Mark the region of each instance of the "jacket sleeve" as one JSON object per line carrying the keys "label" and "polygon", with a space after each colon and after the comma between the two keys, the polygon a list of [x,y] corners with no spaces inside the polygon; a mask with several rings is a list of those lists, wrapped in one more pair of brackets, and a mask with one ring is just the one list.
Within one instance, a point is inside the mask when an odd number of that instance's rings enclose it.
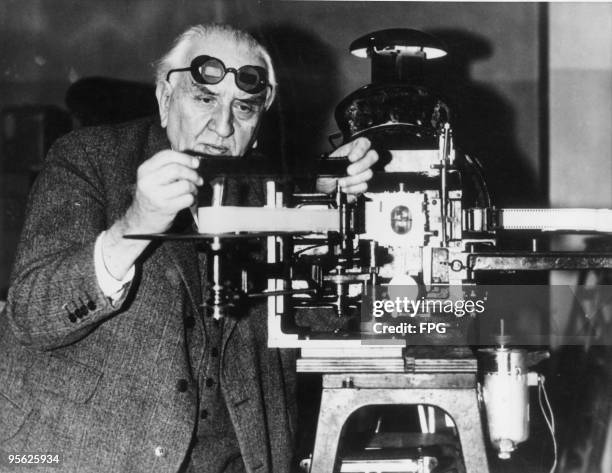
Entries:
{"label": "jacket sleeve", "polygon": [[45,350],[69,344],[83,337],[116,311],[123,301],[110,302],[98,286],[94,265],[94,246],[97,236],[109,225],[105,200],[106,193],[99,164],[102,160],[98,154],[99,147],[91,146],[86,134],[77,132],[60,139],[49,152],[44,168],[34,185],[29,198],[24,225],[11,278],[7,307],[7,314],[11,328],[23,345]]}

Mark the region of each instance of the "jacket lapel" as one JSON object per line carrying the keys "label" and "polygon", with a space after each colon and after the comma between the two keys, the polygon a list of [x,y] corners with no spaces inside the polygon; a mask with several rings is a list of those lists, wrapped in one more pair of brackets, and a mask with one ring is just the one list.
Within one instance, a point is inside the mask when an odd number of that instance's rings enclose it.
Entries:
{"label": "jacket lapel", "polygon": [[[163,267],[163,272],[173,285],[177,285],[177,278],[187,291],[194,314],[201,314],[202,290],[201,281],[204,281],[205,275],[201,277],[194,240],[176,240],[165,240],[161,242],[161,254],[168,258],[163,264],[171,267]],[[165,131],[156,120],[151,124],[140,162],[145,161],[160,151],[171,148]],[[182,234],[194,232],[192,218],[188,208],[178,213],[173,224],[167,233]],[[200,323],[195,326],[201,327]]]}
{"label": "jacket lapel", "polygon": [[262,392],[259,354],[256,347],[246,319],[239,321],[228,317],[225,321],[224,333],[223,374],[223,391],[248,472],[259,471],[270,471],[270,460],[271,456],[267,423],[264,408],[264,401]]}
{"label": "jacket lapel", "polygon": [[[265,413],[261,382],[260,357],[246,318],[239,321],[232,317],[227,317],[224,321],[222,345],[222,389],[248,471],[270,471],[271,467],[268,428]],[[202,283],[208,276],[200,273],[199,261],[195,243],[191,240],[166,240],[161,243],[161,264],[173,265],[173,271],[163,271],[173,285],[182,284],[186,289],[196,314],[200,314],[203,301]],[[170,148],[165,131],[156,123],[151,128],[143,160],[147,159],[160,150]],[[189,210],[185,209],[178,214],[173,227],[168,231],[174,233],[188,233],[194,231]]]}
{"label": "jacket lapel", "polygon": [[200,314],[202,310],[201,307],[203,302],[201,281],[206,277],[200,275],[200,268],[198,268],[198,256],[194,245],[190,241],[170,240],[163,242],[161,250],[166,253],[169,261],[173,266],[173,271],[166,271],[165,273],[168,278],[174,278],[173,274],[178,274],[181,283],[186,289],[193,308],[193,314]]}

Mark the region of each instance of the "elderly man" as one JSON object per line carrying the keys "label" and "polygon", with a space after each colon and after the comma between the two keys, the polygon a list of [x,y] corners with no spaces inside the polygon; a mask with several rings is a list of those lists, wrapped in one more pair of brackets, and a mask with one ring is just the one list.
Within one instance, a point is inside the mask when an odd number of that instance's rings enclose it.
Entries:
{"label": "elderly man", "polygon": [[[263,112],[272,104],[277,86],[268,52],[247,33],[225,26],[196,26],[185,32],[157,66],[157,91],[159,118],[116,126],[80,130],[58,141],[49,153],[45,167],[34,187],[12,278],[6,313],[0,319],[0,471],[13,471],[16,454],[45,454],[52,467],[48,471],[93,472],[282,472],[290,470],[295,424],[294,373],[290,354],[266,348],[265,314],[255,309],[244,317],[218,322],[202,313],[202,273],[206,261],[190,241],[149,242],[122,238],[127,234],[164,232],[177,225],[177,217],[193,204],[201,178],[196,171],[199,162],[185,150],[217,155],[243,156],[253,145]],[[363,139],[336,150],[353,161],[341,183],[349,193],[363,192],[377,156]]]}

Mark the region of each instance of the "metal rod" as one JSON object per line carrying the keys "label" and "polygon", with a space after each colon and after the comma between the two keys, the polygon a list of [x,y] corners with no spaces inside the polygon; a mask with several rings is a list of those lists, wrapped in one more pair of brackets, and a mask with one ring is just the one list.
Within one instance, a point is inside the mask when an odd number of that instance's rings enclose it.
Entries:
{"label": "metal rod", "polygon": [[543,252],[536,254],[529,252],[522,253],[508,252],[493,252],[489,253],[476,253],[468,255],[467,267],[473,271],[484,271],[517,270],[521,271],[536,270],[567,270],[590,269],[612,269],[612,254],[608,253],[560,252]]}
{"label": "metal rod", "polygon": [[220,252],[221,246],[219,237],[215,237],[211,246],[211,249],[213,253],[213,264],[212,287],[212,292],[213,290],[211,305],[213,319],[220,320],[223,316],[224,310],[223,303],[224,305],[223,296],[223,287],[221,283]]}
{"label": "metal rod", "polygon": [[444,131],[440,148],[440,175],[441,179],[440,194],[440,203],[441,207],[440,211],[441,225],[441,247],[447,247],[447,223],[448,219],[447,198],[447,168],[449,151],[450,137],[450,125],[446,122],[444,126]]}

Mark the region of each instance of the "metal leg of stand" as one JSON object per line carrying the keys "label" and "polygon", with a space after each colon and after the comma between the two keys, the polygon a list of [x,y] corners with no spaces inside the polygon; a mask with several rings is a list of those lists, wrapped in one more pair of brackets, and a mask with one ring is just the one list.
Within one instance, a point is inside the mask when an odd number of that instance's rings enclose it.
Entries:
{"label": "metal leg of stand", "polygon": [[[409,374],[335,375],[323,375],[323,391],[310,473],[329,473],[336,472],[335,465],[342,429],[351,414],[361,407],[369,405],[412,405],[425,404],[439,407],[451,416],[455,423],[461,444],[466,473],[484,473],[489,472],[481,423],[474,375],[462,375],[462,383],[448,383],[448,374],[413,375]],[[369,387],[378,384],[385,387]]]}

